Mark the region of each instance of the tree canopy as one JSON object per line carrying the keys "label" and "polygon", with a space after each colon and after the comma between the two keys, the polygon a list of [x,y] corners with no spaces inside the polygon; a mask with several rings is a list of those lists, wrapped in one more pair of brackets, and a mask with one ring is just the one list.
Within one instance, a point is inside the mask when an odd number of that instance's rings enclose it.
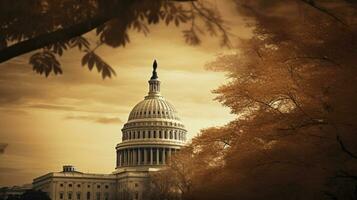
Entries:
{"label": "tree canopy", "polygon": [[[45,0],[19,1],[1,0],[0,5],[0,63],[29,52],[33,52],[29,61],[35,72],[47,76],[52,73],[59,74],[63,72],[59,58],[69,49],[77,49],[83,53],[82,65],[87,66],[89,70],[96,68],[103,78],[110,77],[116,73],[109,64],[94,51],[101,45],[107,45],[114,48],[124,46],[131,40],[127,31],[132,30],[145,34],[149,34],[149,25],[161,23],[178,25],[186,24],[183,31],[183,36],[188,44],[196,45],[201,42],[199,36],[204,30],[213,36],[220,36],[222,45],[229,45],[230,43],[227,30],[219,13],[213,6],[206,2],[185,0],[100,0]],[[89,39],[87,33],[93,31],[94,41]]]}
{"label": "tree canopy", "polygon": [[[191,180],[190,190],[182,189],[183,199],[356,199],[357,185],[357,128],[356,117],[357,88],[356,84],[357,48],[357,6],[354,1],[335,0],[331,1],[244,1],[236,0],[238,11],[247,18],[247,24],[253,28],[253,38],[241,40],[236,50],[228,54],[219,55],[216,60],[206,65],[209,69],[226,72],[230,82],[216,89],[217,100],[230,109],[238,118],[225,126],[209,128],[202,131],[171,165],[168,169],[170,177],[180,176],[183,166],[192,170],[183,180]],[[184,182],[177,180],[172,184],[178,186]]]}

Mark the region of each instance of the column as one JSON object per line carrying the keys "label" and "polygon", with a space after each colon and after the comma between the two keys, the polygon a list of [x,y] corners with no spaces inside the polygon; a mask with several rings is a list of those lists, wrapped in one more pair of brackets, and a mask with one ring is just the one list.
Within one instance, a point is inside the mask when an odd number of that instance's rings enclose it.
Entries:
{"label": "column", "polygon": [[150,148],[150,165],[154,164],[153,163],[153,148]]}
{"label": "column", "polygon": [[126,150],[124,148],[123,152],[124,156],[124,167],[126,164]]}
{"label": "column", "polygon": [[127,155],[126,164],[128,167],[129,163],[129,149],[126,149],[126,155],[127,153],[126,157]]}
{"label": "column", "polygon": [[158,148],[156,148],[156,164],[160,164],[159,157],[160,159],[159,154],[160,149]]}
{"label": "column", "polygon": [[138,148],[138,165],[141,165],[141,148]]}
{"label": "column", "polygon": [[132,165],[132,149],[129,149],[129,166]]}
{"label": "column", "polygon": [[123,166],[123,150],[120,150],[120,166]]}
{"label": "column", "polygon": [[165,156],[166,152],[166,148],[164,147],[162,150],[162,164],[166,164],[166,154]]}
{"label": "column", "polygon": [[144,165],[148,164],[147,163],[147,148],[144,148]]}
{"label": "column", "polygon": [[171,161],[171,157],[172,153],[171,148],[169,148],[169,152],[167,153],[169,153],[168,157],[169,159],[169,163]]}
{"label": "column", "polygon": [[137,147],[136,149],[135,147],[134,154],[134,165],[137,165],[138,151]]}
{"label": "column", "polygon": [[131,155],[131,149],[128,149],[128,164],[130,167],[132,159],[130,158],[132,158]]}
{"label": "column", "polygon": [[118,167],[120,162],[119,160],[120,158],[119,154],[120,155],[119,151],[116,151],[116,167]]}
{"label": "column", "polygon": [[117,166],[120,167],[121,165],[121,151],[119,150],[117,155],[117,159],[118,161]]}

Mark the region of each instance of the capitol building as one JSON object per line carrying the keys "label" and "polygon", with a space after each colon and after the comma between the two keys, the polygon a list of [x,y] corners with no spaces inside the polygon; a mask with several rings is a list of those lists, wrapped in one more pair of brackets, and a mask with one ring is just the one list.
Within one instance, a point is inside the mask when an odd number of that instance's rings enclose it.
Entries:
{"label": "capitol building", "polygon": [[160,93],[161,82],[160,82],[156,71],[157,67],[156,61],[154,61],[152,75],[149,81],[149,90],[148,95],[133,108],[129,115],[128,120],[121,129],[122,133],[122,141],[116,145],[116,166],[115,171],[110,174],[102,174],[84,173],[72,166],[68,165],[63,167],[63,171],[49,173],[33,179],[33,188],[37,190],[41,190],[47,193],[52,200],[143,200],[147,199],[147,192],[150,185],[150,174],[158,171],[163,168],[170,160],[171,156],[180,150],[185,144],[187,132],[177,113],[173,105],[166,100]]}

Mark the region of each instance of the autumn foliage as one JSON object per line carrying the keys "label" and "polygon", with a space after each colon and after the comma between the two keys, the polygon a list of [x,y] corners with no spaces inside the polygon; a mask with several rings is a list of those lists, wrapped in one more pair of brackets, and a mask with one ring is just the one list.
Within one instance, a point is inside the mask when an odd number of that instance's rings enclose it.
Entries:
{"label": "autumn foliage", "polygon": [[[238,11],[246,17],[247,23],[253,30],[253,38],[241,41],[232,53],[219,55],[216,60],[206,65],[209,69],[226,72],[230,82],[216,89],[217,100],[229,108],[237,116],[235,120],[224,126],[205,129],[200,133],[162,175],[173,177],[180,175],[181,165],[190,169],[184,180],[191,180],[189,189],[182,188],[182,199],[357,199],[357,106],[357,78],[357,28],[356,3],[352,1],[236,1]],[[183,182],[177,179],[174,185],[179,185]]]}

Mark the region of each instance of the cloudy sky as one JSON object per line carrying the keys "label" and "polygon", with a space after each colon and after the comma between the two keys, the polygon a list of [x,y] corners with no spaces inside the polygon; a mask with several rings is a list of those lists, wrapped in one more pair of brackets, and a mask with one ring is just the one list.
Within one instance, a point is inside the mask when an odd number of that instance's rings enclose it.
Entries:
{"label": "cloudy sky", "polygon": [[[102,80],[100,75],[80,66],[81,53],[74,51],[66,52],[61,59],[64,75],[45,77],[35,74],[28,63],[28,55],[18,57],[0,65],[0,147],[6,147],[4,151],[0,152],[0,186],[29,183],[36,177],[52,171],[60,171],[62,166],[66,164],[74,164],[81,172],[110,173],[115,169],[115,145],[121,141],[121,128],[126,121],[130,111],[148,92],[148,80],[151,74],[153,60],[158,59],[158,75],[162,82],[161,91],[162,95],[176,107],[189,133],[189,138],[194,137],[203,128],[222,125],[228,122],[233,118],[228,109],[213,100],[215,96],[210,92],[226,81],[224,74],[205,70],[204,64],[215,59],[215,55],[230,50],[219,47],[219,39],[204,37],[202,45],[193,47],[185,44],[180,28],[162,25],[150,26],[150,34],[146,36],[134,32],[130,34],[131,42],[124,48],[117,48],[101,47],[97,52],[116,69],[117,76],[111,79]],[[249,37],[249,30],[244,27],[244,22],[235,14],[234,5],[222,4],[217,5],[231,29],[233,43],[240,37]]]}

